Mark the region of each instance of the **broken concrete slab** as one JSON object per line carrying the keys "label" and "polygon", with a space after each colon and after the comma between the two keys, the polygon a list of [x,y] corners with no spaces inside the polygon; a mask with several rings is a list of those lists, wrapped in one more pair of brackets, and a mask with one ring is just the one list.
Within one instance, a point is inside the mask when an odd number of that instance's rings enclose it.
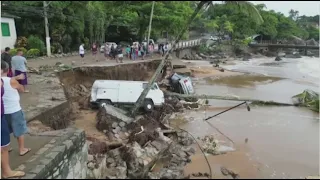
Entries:
{"label": "broken concrete slab", "polygon": [[125,115],[124,110],[117,108],[111,105],[104,105],[104,107],[103,107],[107,113],[115,118],[125,122],[128,124],[129,124],[134,121],[134,119]]}

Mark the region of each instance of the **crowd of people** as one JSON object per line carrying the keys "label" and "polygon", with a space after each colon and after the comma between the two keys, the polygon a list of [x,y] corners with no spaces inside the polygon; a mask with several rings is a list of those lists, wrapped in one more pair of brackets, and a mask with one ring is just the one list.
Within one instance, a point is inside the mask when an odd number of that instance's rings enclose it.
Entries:
{"label": "crowd of people", "polygon": [[[102,47],[104,55],[106,61],[109,60],[114,60],[118,63],[123,63],[123,60],[124,56],[129,59],[134,61],[136,61],[140,56],[143,61],[147,55],[152,57],[153,54],[155,49],[155,45],[151,42],[148,43],[150,44],[134,42],[131,46],[127,45],[124,49],[122,45],[114,43],[110,43],[106,42],[108,43],[103,43],[103,47]],[[92,56],[94,57],[94,60],[98,61],[97,58],[97,54],[100,49],[100,47],[98,43],[93,43],[91,47]],[[163,44],[159,44],[159,48],[158,48],[160,55],[164,55],[167,50],[168,52],[168,43],[165,44],[161,43]],[[80,57],[84,58],[85,53],[84,44],[81,44],[79,48],[79,53]]]}
{"label": "crowd of people", "polygon": [[25,57],[23,57],[23,51],[18,48],[16,56],[11,57],[9,53],[10,49],[8,46],[1,55],[1,170],[2,178],[8,178],[21,177],[25,175],[25,173],[21,171],[13,171],[10,166],[9,159],[9,152],[13,151],[10,147],[10,134],[12,133],[15,138],[17,138],[19,155],[23,156],[32,150],[25,147],[24,139],[24,135],[28,132],[27,123],[22,109],[20,103],[20,93],[24,92],[28,92],[27,87],[28,82],[27,79],[27,61]]}

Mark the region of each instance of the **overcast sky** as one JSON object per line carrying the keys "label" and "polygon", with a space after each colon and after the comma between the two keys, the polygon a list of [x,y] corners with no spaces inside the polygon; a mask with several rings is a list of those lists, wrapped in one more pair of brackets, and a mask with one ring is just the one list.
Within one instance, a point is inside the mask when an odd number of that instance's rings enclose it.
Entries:
{"label": "overcast sky", "polygon": [[320,9],[320,2],[316,1],[249,1],[255,4],[261,4],[261,3],[265,4],[268,10],[273,10],[277,12],[280,12],[287,16],[289,15],[289,12],[291,9],[299,11],[299,15],[302,16],[300,15],[312,16],[319,15]]}

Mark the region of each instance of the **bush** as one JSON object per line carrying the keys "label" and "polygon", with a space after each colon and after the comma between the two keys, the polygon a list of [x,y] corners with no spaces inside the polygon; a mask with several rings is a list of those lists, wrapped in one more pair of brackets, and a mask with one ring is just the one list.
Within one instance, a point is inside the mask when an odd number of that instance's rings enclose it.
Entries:
{"label": "bush", "polygon": [[18,50],[21,49],[22,50],[24,55],[28,52],[27,51],[25,48],[17,48],[15,49],[11,49],[9,53],[11,56],[15,56],[16,55]]}
{"label": "bush", "polygon": [[32,49],[28,50],[28,51],[26,55],[28,56],[26,57],[38,57],[40,54],[40,50],[38,49]]}
{"label": "bush", "polygon": [[9,53],[11,56],[15,56],[17,53],[17,49],[10,49]]}
{"label": "bush", "polygon": [[38,37],[36,36],[32,36],[32,35],[28,37],[27,42],[28,42],[27,44],[27,48],[30,49],[36,49],[41,50],[46,47],[45,46],[45,45],[43,41]]}
{"label": "bush", "polygon": [[28,39],[25,37],[18,37],[14,46],[16,48],[25,48],[26,47],[28,43]]}

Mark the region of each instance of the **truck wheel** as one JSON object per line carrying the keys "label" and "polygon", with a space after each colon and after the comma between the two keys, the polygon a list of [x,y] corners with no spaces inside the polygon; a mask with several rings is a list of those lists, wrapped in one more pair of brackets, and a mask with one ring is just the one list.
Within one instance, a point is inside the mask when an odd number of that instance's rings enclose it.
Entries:
{"label": "truck wheel", "polygon": [[152,100],[148,99],[146,101],[145,99],[144,106],[144,110],[148,112],[152,111],[154,108],[154,104]]}
{"label": "truck wheel", "polygon": [[109,100],[100,100],[99,103],[99,108],[102,107],[103,104],[112,105],[112,102]]}

